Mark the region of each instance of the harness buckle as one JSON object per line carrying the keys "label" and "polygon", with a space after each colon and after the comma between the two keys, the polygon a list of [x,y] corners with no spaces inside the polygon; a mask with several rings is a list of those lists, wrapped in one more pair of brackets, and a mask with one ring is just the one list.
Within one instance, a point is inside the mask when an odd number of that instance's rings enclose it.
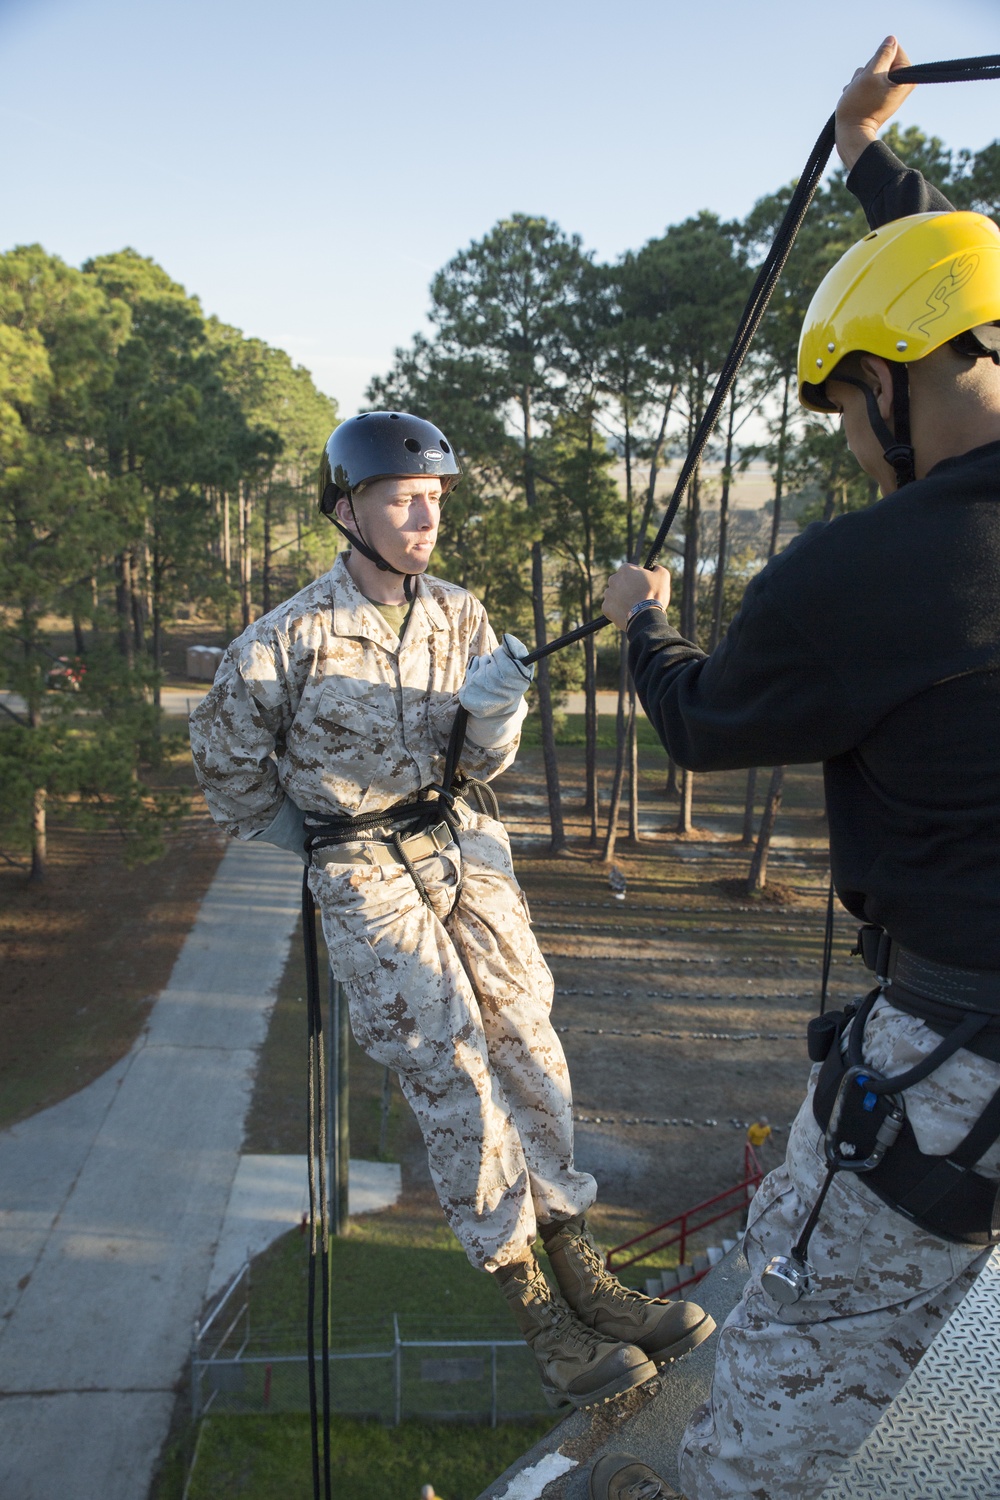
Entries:
{"label": "harness buckle", "polygon": [[875,924],[866,924],[858,929],[857,945],[851,951],[851,956],[861,956],[865,967],[874,973],[880,985],[884,987],[890,987],[895,967],[895,946],[891,937],[884,929]]}

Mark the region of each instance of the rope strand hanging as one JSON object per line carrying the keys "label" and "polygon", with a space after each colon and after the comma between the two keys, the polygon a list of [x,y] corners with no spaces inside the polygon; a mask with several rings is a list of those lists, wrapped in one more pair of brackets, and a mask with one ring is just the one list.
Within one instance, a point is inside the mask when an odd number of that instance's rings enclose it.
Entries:
{"label": "rope strand hanging", "polygon": [[[835,143],[835,115],[830,116],[811,151],[772,244],[759,269],[709,403],[695,433],[644,566],[649,569],[656,564],[685,495],[690,479],[701,459],[758,328],[827,165]],[[963,82],[1000,78],[1000,54],[911,66],[890,71],[889,81],[900,84]],[[524,660],[527,666],[605,628],[611,622],[603,614],[529,653]]]}

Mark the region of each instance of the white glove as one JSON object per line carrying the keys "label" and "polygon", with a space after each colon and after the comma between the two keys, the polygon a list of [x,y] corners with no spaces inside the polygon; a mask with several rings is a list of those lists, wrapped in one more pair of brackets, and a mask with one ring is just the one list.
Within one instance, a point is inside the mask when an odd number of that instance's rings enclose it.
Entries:
{"label": "white glove", "polygon": [[473,743],[483,748],[494,748],[513,738],[527,712],[524,695],[534,676],[534,666],[524,666],[520,659],[528,654],[526,647],[513,635],[505,634],[502,645],[491,654],[474,658],[470,663],[465,680],[458,694],[459,700],[470,716],[468,736]]}
{"label": "white glove", "polygon": [[278,812],[270,824],[252,837],[285,849],[296,854],[304,864],[309,863],[304,848],[306,834],[304,813],[287,794]]}

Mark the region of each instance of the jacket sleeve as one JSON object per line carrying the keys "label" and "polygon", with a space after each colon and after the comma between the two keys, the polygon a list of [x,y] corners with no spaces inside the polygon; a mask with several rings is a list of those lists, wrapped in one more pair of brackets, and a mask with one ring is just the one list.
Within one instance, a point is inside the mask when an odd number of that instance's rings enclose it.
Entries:
{"label": "jacket sleeve", "polygon": [[286,675],[287,659],[279,645],[241,638],[230,647],[218,670],[213,687],[190,716],[190,738],[196,774],[213,818],[230,834],[245,841],[267,833],[281,812],[287,799],[279,783],[274,752],[283,742],[293,714]]}
{"label": "jacket sleeve", "polygon": [[910,169],[881,141],[875,141],[862,153],[846,180],[846,185],[858,200],[867,218],[870,228],[875,229],[900,218],[921,213],[954,211],[954,206],[916,170]]}
{"label": "jacket sleeve", "polygon": [[725,638],[710,657],[681,637],[660,611],[642,611],[629,630],[629,667],[645,712],[669,754],[680,767],[702,771],[815,762],[843,752],[857,743],[865,728],[858,706],[828,657],[821,657],[797,626],[795,619],[774,600],[764,574],[752,581]]}

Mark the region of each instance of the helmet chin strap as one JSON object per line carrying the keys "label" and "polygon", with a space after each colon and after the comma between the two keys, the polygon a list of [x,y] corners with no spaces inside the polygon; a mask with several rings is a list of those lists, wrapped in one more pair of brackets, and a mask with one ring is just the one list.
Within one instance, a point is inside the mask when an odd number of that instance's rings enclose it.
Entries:
{"label": "helmet chin strap", "polygon": [[891,360],[890,367],[893,372],[893,423],[895,432],[891,431],[883,418],[874,391],[864,382],[851,376],[836,374],[835,379],[859,388],[864,395],[870,424],[883,449],[883,456],[894,470],[897,490],[915,480],[915,457],[911,437],[908,369],[904,363]]}
{"label": "helmet chin strap", "polygon": [[403,578],[403,587],[404,597],[409,604],[414,599],[413,580],[417,575],[404,572],[390,564],[363,537],[353,502],[353,496],[347,495],[355,528],[353,532],[339,520],[333,511],[326,512],[331,522],[351,544],[355,548],[381,571],[390,573]]}

